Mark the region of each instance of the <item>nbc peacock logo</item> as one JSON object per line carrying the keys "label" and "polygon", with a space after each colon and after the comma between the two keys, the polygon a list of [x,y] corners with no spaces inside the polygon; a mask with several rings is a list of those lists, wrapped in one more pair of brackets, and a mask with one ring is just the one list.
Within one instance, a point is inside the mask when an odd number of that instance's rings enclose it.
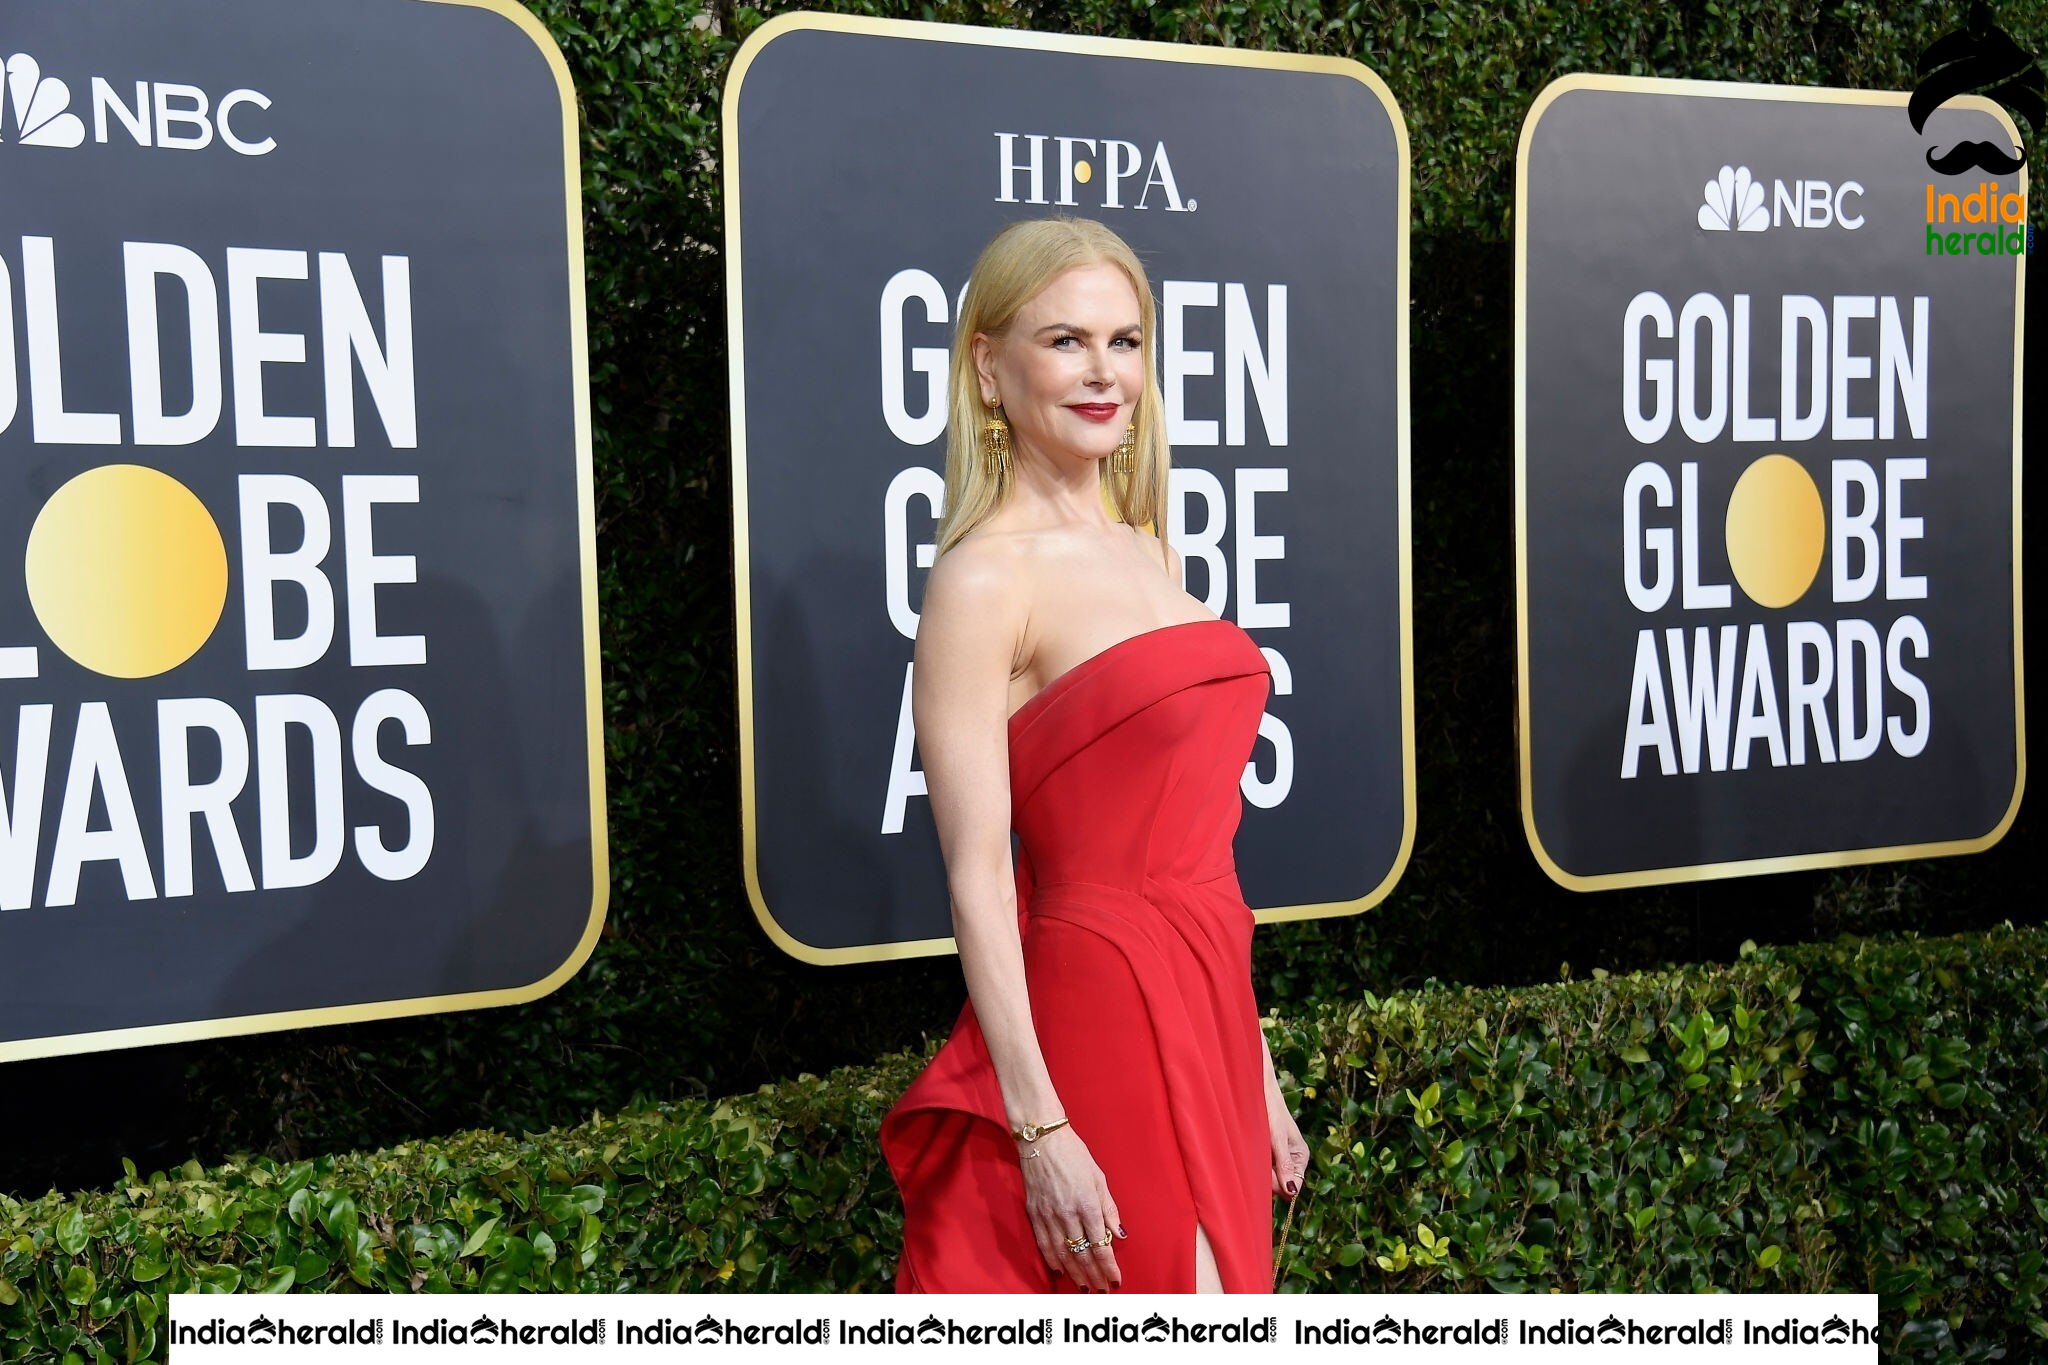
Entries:
{"label": "nbc peacock logo", "polygon": [[1860,200],[1866,191],[1856,180],[1832,181],[1812,178],[1772,179],[1768,186],[1745,165],[1722,164],[1717,175],[1704,184],[1702,201],[1695,214],[1698,227],[1706,232],[1761,232],[1774,228],[1859,230],[1866,220],[1853,200]]}
{"label": "nbc peacock logo", "polygon": [[26,146],[80,148],[87,140],[89,123],[94,144],[117,143],[123,134],[138,147],[174,152],[200,151],[217,144],[245,157],[265,156],[278,146],[262,125],[273,101],[261,91],[244,87],[216,95],[196,85],[172,81],[87,76],[77,92],[80,110],[72,111],[73,87],[62,77],[46,74],[35,55],[17,51],[0,62],[0,143],[11,126],[13,142]]}
{"label": "nbc peacock logo", "polygon": [[78,115],[70,111],[71,89],[62,78],[44,75],[35,56],[19,51],[0,64],[4,74],[5,104],[11,109],[15,140],[22,145],[75,148],[85,141],[85,125]]}
{"label": "nbc peacock logo", "polygon": [[1762,184],[1754,179],[1748,167],[1723,165],[1717,177],[1705,183],[1703,202],[1698,210],[1697,221],[1700,228],[1710,231],[1762,231],[1770,226],[1770,217],[1764,206],[1765,194]]}

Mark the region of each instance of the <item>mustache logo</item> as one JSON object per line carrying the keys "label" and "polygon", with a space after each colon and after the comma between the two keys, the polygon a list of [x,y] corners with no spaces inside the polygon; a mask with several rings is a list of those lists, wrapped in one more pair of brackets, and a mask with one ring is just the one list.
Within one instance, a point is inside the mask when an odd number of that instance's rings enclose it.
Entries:
{"label": "mustache logo", "polygon": [[1995,175],[2002,175],[2019,169],[2025,162],[2024,154],[2015,155],[1994,143],[1980,140],[1963,140],[1939,155],[1931,148],[1926,155],[1927,166],[1943,175],[1956,175],[1974,168],[1981,168]]}
{"label": "mustache logo", "polygon": [[[1927,48],[1916,65],[1919,81],[1908,100],[1909,119],[1916,133],[1923,132],[1929,116],[1952,97],[1979,90],[2025,120],[2036,131],[2048,122],[2043,76],[2035,60],[1995,23],[1988,4],[1977,0],[1970,7],[1965,27],[1942,36]],[[1977,167],[1997,175],[2013,172],[2025,163],[2024,146],[2009,151],[1996,143],[1966,139],[1939,153],[1931,147],[1926,154],[1927,165],[1939,174],[1956,175]]]}

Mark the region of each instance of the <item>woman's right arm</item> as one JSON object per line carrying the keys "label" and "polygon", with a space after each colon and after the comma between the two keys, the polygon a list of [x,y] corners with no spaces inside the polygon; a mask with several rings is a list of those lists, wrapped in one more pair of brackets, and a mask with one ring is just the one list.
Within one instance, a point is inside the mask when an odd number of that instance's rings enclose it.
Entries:
{"label": "woman's right arm", "polygon": [[[946,872],[963,975],[994,1065],[1011,1128],[1064,1116],[1033,1027],[1019,935],[1011,853],[1008,754],[1008,686],[1028,610],[1013,567],[992,547],[964,542],[939,558],[928,578],[914,653],[913,719]],[[1037,1141],[1038,1159],[1022,1159],[1032,1226],[1046,1264],[1094,1288],[1111,1288],[1122,1279],[1108,1246],[1077,1256],[1067,1252],[1063,1240],[1119,1225],[1115,1207],[1082,1136],[1069,1126]]]}

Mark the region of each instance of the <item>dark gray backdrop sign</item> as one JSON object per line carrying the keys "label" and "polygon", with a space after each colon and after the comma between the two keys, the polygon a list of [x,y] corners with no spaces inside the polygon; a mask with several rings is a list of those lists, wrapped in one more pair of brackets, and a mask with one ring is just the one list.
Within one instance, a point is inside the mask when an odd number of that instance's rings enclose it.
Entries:
{"label": "dark gray backdrop sign", "polygon": [[953,312],[977,252],[1008,221],[1060,212],[1099,217],[1140,251],[1162,305],[1159,354],[1176,469],[1171,527],[1192,594],[1248,630],[1272,660],[1275,686],[1247,774],[1237,861],[1248,900],[1265,920],[1355,912],[1385,896],[1405,863],[1413,832],[1406,525],[1406,136],[1385,86],[1355,62],[812,15],[767,23],[737,60],[725,101],[744,839],[749,892],[764,929],[789,953],[821,963],[952,951],[949,899],[909,720],[909,665],[942,490],[945,361]]}
{"label": "dark gray backdrop sign", "polygon": [[1585,889],[1974,851],[1993,844],[2012,822],[2023,785],[2017,518],[2019,290],[2024,178],[1933,174],[1923,153],[1965,139],[2014,139],[2009,120],[1984,100],[1958,101],[1915,135],[1901,94],[1571,76],[1547,88],[1525,123],[1518,177],[1518,492],[1523,810],[1532,849],[1555,880]]}
{"label": "dark gray backdrop sign", "polygon": [[0,799],[0,1059],[533,999],[568,978],[595,943],[606,897],[575,122],[566,66],[540,26],[513,2],[81,0],[8,6],[0,23],[6,82],[0,125]]}

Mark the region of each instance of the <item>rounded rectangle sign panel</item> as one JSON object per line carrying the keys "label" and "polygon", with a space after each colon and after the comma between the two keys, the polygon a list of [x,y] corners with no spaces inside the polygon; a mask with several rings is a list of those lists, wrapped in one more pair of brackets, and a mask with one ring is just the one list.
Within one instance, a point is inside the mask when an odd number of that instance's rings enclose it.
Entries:
{"label": "rounded rectangle sign panel", "polygon": [[2025,173],[1945,175],[1931,165],[1962,141],[2018,143],[2010,119],[1981,97],[1949,101],[1916,130],[1905,94],[1576,75],[1556,81],[1538,97],[1523,129],[1517,181],[1517,526],[1522,802],[1530,846],[1554,880],[1584,890],[1980,851],[2010,827],[2023,787],[2019,486],[2021,287],[2025,243]]}
{"label": "rounded rectangle sign panel", "polygon": [[1414,838],[1414,781],[1408,613],[1406,129],[1386,86],[1362,65],[1337,59],[803,14],[765,23],[738,57],[724,97],[744,852],[751,903],[774,942],[807,962],[843,962],[953,951],[949,898],[910,716],[912,646],[944,494],[945,376],[954,315],[976,254],[1007,223],[1060,213],[1102,220],[1139,251],[1160,304],[1156,352],[1174,464],[1166,532],[1183,558],[1187,591],[1250,633],[1270,663],[1273,687],[1244,776],[1236,861],[1246,898],[1262,921],[1359,912],[1388,893]]}
{"label": "rounded rectangle sign panel", "polygon": [[0,876],[0,1060],[530,1000],[566,980],[594,946],[607,894],[576,130],[568,71],[546,32],[512,0],[358,0],[280,5],[261,0],[10,5],[0,27]]}

